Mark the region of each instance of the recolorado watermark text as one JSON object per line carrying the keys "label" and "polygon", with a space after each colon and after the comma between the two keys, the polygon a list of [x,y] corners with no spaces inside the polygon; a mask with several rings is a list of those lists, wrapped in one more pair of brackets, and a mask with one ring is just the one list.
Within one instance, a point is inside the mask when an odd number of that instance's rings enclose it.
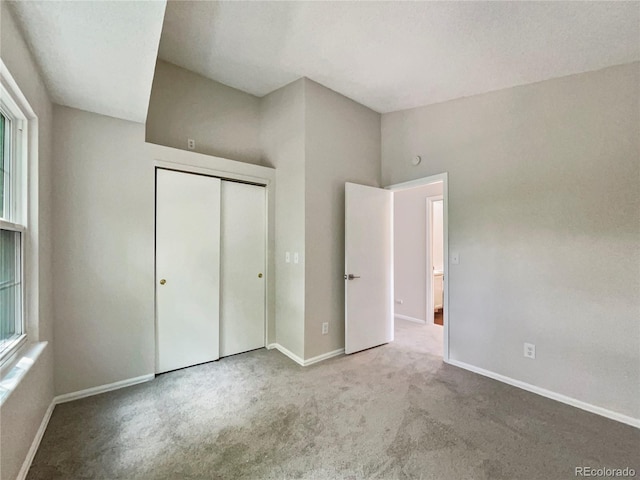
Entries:
{"label": "recolorado watermark text", "polygon": [[636,471],[632,468],[628,467],[620,468],[598,467],[581,466],[575,466],[575,477],[608,477],[631,478],[636,477]]}

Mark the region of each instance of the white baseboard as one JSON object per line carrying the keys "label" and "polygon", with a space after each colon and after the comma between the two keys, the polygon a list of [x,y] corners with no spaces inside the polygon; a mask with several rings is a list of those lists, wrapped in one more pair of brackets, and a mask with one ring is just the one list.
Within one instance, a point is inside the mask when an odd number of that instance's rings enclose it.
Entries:
{"label": "white baseboard", "polygon": [[45,432],[55,407],[55,398],[47,409],[26,456],[21,468],[15,480],[22,480],[26,479],[27,475]]}
{"label": "white baseboard", "polygon": [[311,358],[304,361],[304,366],[308,366],[337,356],[343,355],[345,350],[342,348],[336,350],[319,355]]}
{"label": "white baseboard", "polygon": [[274,343],[267,345],[266,349],[276,349],[297,363],[302,366],[307,366],[344,354],[344,348],[325,353],[309,359],[304,360],[292,352],[281,345],[276,343]]}
{"label": "white baseboard", "polygon": [[16,480],[24,480],[27,475],[52,415],[54,409],[56,405],[98,394],[146,382],[155,378],[154,373],[124,380],[105,385],[95,387],[54,397],[44,416],[17,477]]}
{"label": "white baseboard", "polygon": [[304,366],[304,360],[292,352],[281,345],[277,343],[267,345],[267,349],[276,349],[291,359],[295,362],[302,366]]}
{"label": "white baseboard", "polygon": [[120,381],[83,390],[69,393],[58,396],[54,398],[54,403],[59,404],[107,392],[142,383],[155,379],[154,373]]}
{"label": "white baseboard", "polygon": [[426,320],[424,320],[417,318],[399,314],[394,314],[394,317],[404,320],[410,321],[412,322],[421,324],[426,325]]}
{"label": "white baseboard", "polygon": [[448,363],[452,365],[502,382],[565,404],[629,425],[640,429],[640,419],[635,418],[593,405],[577,399],[533,385],[487,370],[462,362],[450,359]]}

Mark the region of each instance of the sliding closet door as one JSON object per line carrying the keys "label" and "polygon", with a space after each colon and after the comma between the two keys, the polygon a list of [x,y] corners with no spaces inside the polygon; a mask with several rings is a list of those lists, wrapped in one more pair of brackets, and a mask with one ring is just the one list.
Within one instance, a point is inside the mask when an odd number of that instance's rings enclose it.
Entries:
{"label": "sliding closet door", "polygon": [[227,181],[222,181],[221,234],[221,301],[220,324],[220,356],[226,356],[259,348],[265,346],[265,303],[266,227],[266,191],[264,187]]}
{"label": "sliding closet door", "polygon": [[220,202],[221,180],[212,177],[158,169],[156,179],[156,277],[158,373],[219,359],[219,326],[220,226]]}

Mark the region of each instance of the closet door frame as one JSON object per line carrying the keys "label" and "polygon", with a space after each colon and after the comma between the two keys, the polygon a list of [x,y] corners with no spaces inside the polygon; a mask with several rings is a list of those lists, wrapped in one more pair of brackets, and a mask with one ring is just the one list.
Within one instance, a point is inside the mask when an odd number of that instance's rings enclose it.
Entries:
{"label": "closet door frame", "polygon": [[[231,160],[167,148],[154,145],[150,147],[156,150],[154,164],[154,183],[157,169],[162,169],[214,177],[225,180],[263,186],[266,191],[266,224],[265,247],[266,256],[265,273],[265,345],[268,349],[275,341],[275,260],[274,256],[275,246],[275,169]],[[157,298],[158,280],[155,265],[156,254],[155,223],[154,217],[154,326],[155,360],[156,372],[159,362],[158,335],[158,309]],[[154,206],[154,216],[156,209]]]}

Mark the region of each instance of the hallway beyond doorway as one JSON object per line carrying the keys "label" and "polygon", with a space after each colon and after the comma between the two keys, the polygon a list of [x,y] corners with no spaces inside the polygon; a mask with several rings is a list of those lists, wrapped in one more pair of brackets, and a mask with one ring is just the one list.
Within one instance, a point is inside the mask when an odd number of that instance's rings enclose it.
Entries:
{"label": "hallway beyond doorway", "polygon": [[443,356],[443,327],[433,324],[420,324],[395,317],[395,336],[394,343],[397,343],[403,350],[415,352],[424,353],[441,357]]}

